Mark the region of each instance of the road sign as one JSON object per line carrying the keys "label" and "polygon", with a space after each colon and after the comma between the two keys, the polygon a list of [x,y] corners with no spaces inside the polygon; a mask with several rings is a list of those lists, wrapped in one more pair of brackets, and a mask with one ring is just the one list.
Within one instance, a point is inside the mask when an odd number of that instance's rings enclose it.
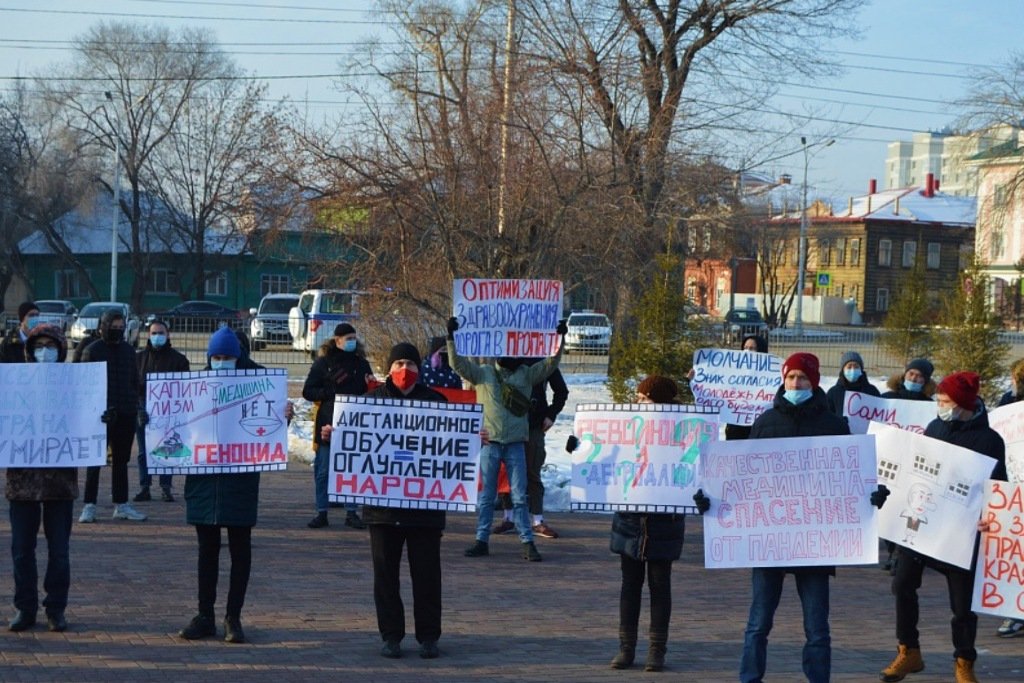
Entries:
{"label": "road sign", "polygon": [[818,272],[816,278],[817,276],[817,286],[819,287],[826,288],[830,287],[830,272]]}

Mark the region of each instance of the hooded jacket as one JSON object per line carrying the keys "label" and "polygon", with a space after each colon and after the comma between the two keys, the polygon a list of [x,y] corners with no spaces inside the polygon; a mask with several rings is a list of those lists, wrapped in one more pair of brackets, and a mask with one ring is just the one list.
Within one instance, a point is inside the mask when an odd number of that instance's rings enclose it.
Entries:
{"label": "hooded jacket", "polygon": [[368,362],[358,349],[354,352],[347,352],[339,349],[332,336],[318,350],[318,357],[311,366],[302,390],[302,395],[306,400],[319,403],[316,413],[314,428],[314,442],[317,446],[322,445],[321,436],[321,426],[332,422],[334,403],[336,394],[351,395],[361,395],[367,392],[366,375],[372,375],[372,370]]}
{"label": "hooded jacket", "polygon": [[893,375],[887,380],[887,386],[889,390],[881,394],[881,398],[895,398],[909,400],[932,400],[937,387],[937,385],[931,378],[926,382],[921,392],[912,392],[907,390],[904,385],[905,372],[901,372]]}

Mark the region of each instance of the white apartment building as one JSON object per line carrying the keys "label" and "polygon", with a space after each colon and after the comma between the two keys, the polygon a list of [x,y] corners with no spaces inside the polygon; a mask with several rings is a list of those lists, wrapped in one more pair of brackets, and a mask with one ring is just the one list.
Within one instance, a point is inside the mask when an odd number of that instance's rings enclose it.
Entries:
{"label": "white apartment building", "polygon": [[992,129],[984,134],[955,134],[950,130],[915,133],[910,141],[896,141],[889,143],[884,176],[886,189],[897,189],[924,184],[927,174],[932,173],[943,193],[958,196],[976,196],[978,188],[977,165],[967,163],[968,159],[994,146],[1015,138],[1020,134],[1020,128],[1004,125]]}

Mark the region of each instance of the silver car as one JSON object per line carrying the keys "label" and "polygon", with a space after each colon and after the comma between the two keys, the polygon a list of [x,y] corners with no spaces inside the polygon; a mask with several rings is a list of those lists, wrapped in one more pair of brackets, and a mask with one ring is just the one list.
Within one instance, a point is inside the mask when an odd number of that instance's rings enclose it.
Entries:
{"label": "silver car", "polygon": [[292,308],[298,306],[300,297],[296,294],[268,294],[263,297],[258,308],[254,308],[249,311],[252,318],[250,325],[250,335],[252,350],[256,351],[271,343],[292,344],[292,336],[289,330],[289,314]]}
{"label": "silver car", "polygon": [[66,334],[77,318],[78,314],[78,310],[70,301],[64,300],[36,300],[34,302],[39,312],[39,321],[55,325],[59,327]]}
{"label": "silver car", "polygon": [[567,321],[568,331],[565,338],[566,352],[575,352],[605,354],[609,353],[612,326],[608,318],[605,314],[592,311],[572,312]]}

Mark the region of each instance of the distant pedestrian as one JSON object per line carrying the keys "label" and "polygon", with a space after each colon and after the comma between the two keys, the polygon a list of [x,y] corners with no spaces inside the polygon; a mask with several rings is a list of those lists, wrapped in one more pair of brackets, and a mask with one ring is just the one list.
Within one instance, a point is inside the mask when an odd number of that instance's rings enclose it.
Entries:
{"label": "distant pedestrian", "polygon": [[829,411],[836,415],[843,416],[844,411],[845,397],[847,392],[858,392],[877,397],[881,395],[879,390],[871,384],[865,371],[863,359],[859,353],[851,350],[844,353],[841,358],[839,376],[835,384],[828,391],[826,395]]}

